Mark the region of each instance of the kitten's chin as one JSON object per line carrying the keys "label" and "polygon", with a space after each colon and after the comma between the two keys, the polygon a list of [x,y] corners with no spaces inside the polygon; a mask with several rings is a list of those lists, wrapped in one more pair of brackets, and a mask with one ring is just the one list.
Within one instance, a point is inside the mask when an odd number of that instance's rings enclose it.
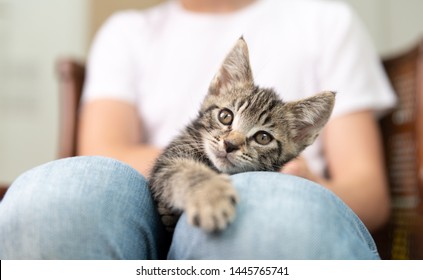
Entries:
{"label": "kitten's chin", "polygon": [[221,158],[217,158],[216,156],[216,158],[212,160],[213,163],[218,170],[224,173],[230,174],[234,174],[240,172],[236,169],[238,168],[227,159]]}
{"label": "kitten's chin", "polygon": [[233,162],[233,158],[232,161],[230,156],[226,156],[218,155],[213,152],[209,152],[211,153],[207,153],[209,158],[213,164],[216,168],[218,170],[223,173],[232,174],[238,173],[241,172],[240,168],[235,164]]}

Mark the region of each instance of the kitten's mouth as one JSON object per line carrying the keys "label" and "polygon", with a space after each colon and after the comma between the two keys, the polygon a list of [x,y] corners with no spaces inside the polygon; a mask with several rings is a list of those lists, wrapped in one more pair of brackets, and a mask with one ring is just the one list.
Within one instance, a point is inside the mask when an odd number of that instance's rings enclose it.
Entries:
{"label": "kitten's mouth", "polygon": [[219,151],[215,152],[216,157],[219,159],[225,159],[229,160],[228,157],[228,153],[227,153],[224,151]]}
{"label": "kitten's mouth", "polygon": [[223,150],[218,149],[217,147],[213,147],[209,145],[205,145],[205,151],[211,161],[216,168],[220,171],[226,173],[234,173],[233,170],[235,170],[237,166],[236,161],[236,160],[233,155],[230,154]]}
{"label": "kitten's mouth", "polygon": [[233,160],[232,156],[224,151],[216,151],[214,154],[217,162],[218,162],[221,167],[225,167],[226,168],[231,167],[231,168],[236,166],[233,161]]}

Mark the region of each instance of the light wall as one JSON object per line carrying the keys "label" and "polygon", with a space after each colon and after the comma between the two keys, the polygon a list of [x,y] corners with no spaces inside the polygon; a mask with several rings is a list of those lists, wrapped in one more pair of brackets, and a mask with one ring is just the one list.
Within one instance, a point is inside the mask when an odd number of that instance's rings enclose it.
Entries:
{"label": "light wall", "polygon": [[144,9],[160,3],[165,1],[163,0],[121,0],[117,1],[111,0],[103,1],[105,0],[90,0],[89,3],[90,14],[89,23],[89,34],[91,39],[96,31],[107,18],[114,12],[119,10],[132,9]]}
{"label": "light wall", "polygon": [[[93,35],[102,22],[114,11],[120,9],[148,7],[164,0],[39,0],[35,1],[21,0],[0,0],[0,183],[8,183],[25,170],[55,158],[57,149],[58,115],[57,83],[54,71],[54,63],[59,56],[70,56],[85,59]],[[408,47],[415,42],[419,36],[423,36],[423,0],[327,0],[348,2],[354,7],[368,28],[378,50],[381,55],[391,54]]]}
{"label": "light wall", "polygon": [[415,44],[418,38],[423,38],[423,0],[330,0],[333,1],[341,1],[350,4],[355,10],[366,25],[378,51],[383,56],[388,56],[404,50]]}
{"label": "light wall", "polygon": [[13,180],[20,173],[34,166],[51,160],[55,157],[57,146],[58,106],[57,85],[54,70],[54,64],[58,57],[67,55],[84,58],[86,53],[87,39],[87,5],[86,0],[39,0],[35,1],[21,0],[0,0],[0,183],[7,183]]}

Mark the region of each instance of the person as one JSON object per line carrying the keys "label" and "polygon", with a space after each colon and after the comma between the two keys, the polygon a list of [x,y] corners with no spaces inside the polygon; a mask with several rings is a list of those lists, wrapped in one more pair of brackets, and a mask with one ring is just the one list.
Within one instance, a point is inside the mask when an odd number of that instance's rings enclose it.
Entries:
{"label": "person", "polygon": [[[85,259],[333,259],[379,259],[377,249],[369,232],[383,225],[389,214],[390,203],[376,118],[395,104],[395,97],[384,74],[377,55],[364,28],[351,9],[343,3],[317,0],[284,1],[272,0],[173,0],[144,11],[123,11],[112,16],[99,31],[91,49],[80,117],[79,157],[50,162],[25,173],[14,182],[0,205],[0,259],[16,258]],[[184,214],[179,220],[169,248],[147,185],[147,178],[154,161],[173,136],[195,116],[212,78],[226,54],[241,34],[248,43],[253,74],[257,85],[274,88],[285,100],[295,100],[326,90],[338,91],[333,115],[319,138],[297,159],[287,164],[280,172],[256,172],[233,175],[232,180],[240,195],[236,219],[225,231],[214,233],[206,233],[187,224]]]}

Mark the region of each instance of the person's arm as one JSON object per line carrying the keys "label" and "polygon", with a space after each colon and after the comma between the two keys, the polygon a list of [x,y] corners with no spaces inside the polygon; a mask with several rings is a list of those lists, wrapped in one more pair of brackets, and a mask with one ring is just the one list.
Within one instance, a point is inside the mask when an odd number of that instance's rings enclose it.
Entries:
{"label": "person's arm", "polygon": [[78,155],[98,155],[115,158],[127,163],[136,169],[145,176],[148,176],[156,158],[160,154],[161,150],[155,147],[145,145],[141,143],[142,135],[143,131],[139,120],[135,106],[125,102],[111,99],[97,99],[99,100],[90,101],[83,105],[80,115],[80,121],[78,145]]}
{"label": "person's arm", "polygon": [[287,164],[283,172],[307,178],[327,187],[340,197],[355,212],[371,232],[384,224],[389,216],[390,202],[384,165],[381,142],[378,128],[372,113],[368,111],[360,111],[335,118],[329,122],[325,128],[323,136],[323,144],[330,175],[330,179],[323,178],[311,173],[303,159]]}

